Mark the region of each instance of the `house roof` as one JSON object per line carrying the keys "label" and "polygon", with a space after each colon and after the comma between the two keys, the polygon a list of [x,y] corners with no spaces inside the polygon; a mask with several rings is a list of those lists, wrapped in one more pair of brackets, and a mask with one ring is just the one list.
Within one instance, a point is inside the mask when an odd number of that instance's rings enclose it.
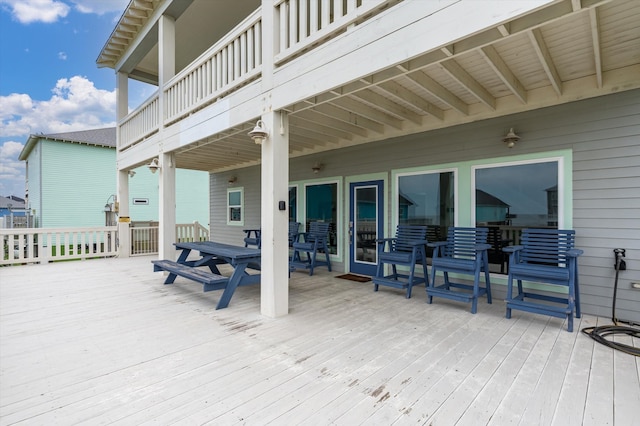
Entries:
{"label": "house roof", "polygon": [[71,143],[75,143],[112,148],[116,147],[116,127],[110,127],[108,128],[95,129],[61,133],[51,134],[31,134],[19,156],[19,160],[26,160],[34,146],[41,140],[45,139],[55,141]]}
{"label": "house roof", "polygon": [[0,209],[8,209],[10,205],[12,209],[24,209],[25,205],[24,201],[20,201],[5,197],[0,196]]}
{"label": "house roof", "polygon": [[492,206],[509,207],[509,204],[508,204],[496,197],[480,189],[476,189],[476,204],[480,206]]}

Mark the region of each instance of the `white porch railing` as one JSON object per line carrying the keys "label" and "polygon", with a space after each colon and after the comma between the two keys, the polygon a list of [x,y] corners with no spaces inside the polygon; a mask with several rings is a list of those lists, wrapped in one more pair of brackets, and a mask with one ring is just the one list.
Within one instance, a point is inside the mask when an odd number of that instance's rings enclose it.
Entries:
{"label": "white porch railing", "polygon": [[156,91],[149,99],[129,115],[126,118],[119,126],[120,138],[120,143],[119,150],[124,150],[134,145],[152,134],[157,132],[159,128],[159,105],[158,92]]}
{"label": "white porch railing", "polygon": [[190,65],[172,79],[164,89],[166,105],[164,113],[164,124],[167,125],[204,106],[214,101],[220,97],[256,78],[260,75],[262,60],[262,40],[261,17],[260,9],[258,9],[217,43],[210,48]]}
{"label": "white porch railing", "polygon": [[125,150],[157,132],[161,125],[168,126],[199,110],[256,79],[260,78],[264,61],[272,61],[276,67],[294,58],[308,53],[318,46],[346,32],[349,28],[371,20],[379,13],[403,0],[310,0],[302,2],[297,0],[276,0],[274,4],[275,22],[275,58],[264,58],[262,50],[263,42],[270,42],[271,38],[263,32],[260,7],[241,23],[168,82],[161,91],[164,101],[164,110],[160,111],[158,94],[154,95],[138,108],[121,121],[119,128],[119,151]]}
{"label": "white porch railing", "polygon": [[[145,255],[158,253],[158,234],[159,230],[158,226],[149,226],[139,227],[130,227],[131,239],[131,256]],[[177,242],[182,242],[205,241],[209,240],[209,230],[197,222],[190,224],[176,224],[176,238]]]}
{"label": "white porch railing", "polygon": [[279,18],[279,32],[278,37],[279,43],[274,63],[279,64],[296,56],[325,40],[335,37],[343,33],[350,27],[372,18],[376,11],[386,8],[403,0],[310,0],[306,2],[300,2],[296,0],[280,0],[275,2],[276,13]]}
{"label": "white porch railing", "polygon": [[33,228],[11,229],[0,229],[0,265],[6,265],[32,263],[44,263],[61,260],[87,259],[101,257],[108,257],[117,255],[117,227],[90,227],[86,228]]}

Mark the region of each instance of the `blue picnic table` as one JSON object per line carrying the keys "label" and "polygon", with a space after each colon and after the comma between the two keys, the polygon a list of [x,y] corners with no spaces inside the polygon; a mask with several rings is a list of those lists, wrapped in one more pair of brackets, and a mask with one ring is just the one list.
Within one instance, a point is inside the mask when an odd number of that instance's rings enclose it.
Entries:
{"label": "blue picnic table", "polygon": [[[187,242],[175,243],[176,249],[181,250],[177,261],[165,260],[153,260],[154,271],[165,271],[170,272],[164,284],[172,284],[178,275],[202,283],[204,292],[223,289],[223,293],[215,309],[221,309],[227,307],[237,287],[260,283],[260,274],[248,274],[247,269],[260,270],[261,251],[258,249],[238,246],[210,241],[203,242]],[[223,275],[217,267],[221,264],[229,264],[234,268],[230,276]],[[192,251],[198,252],[200,258],[188,260]],[[209,267],[209,271],[203,270],[203,266]]]}

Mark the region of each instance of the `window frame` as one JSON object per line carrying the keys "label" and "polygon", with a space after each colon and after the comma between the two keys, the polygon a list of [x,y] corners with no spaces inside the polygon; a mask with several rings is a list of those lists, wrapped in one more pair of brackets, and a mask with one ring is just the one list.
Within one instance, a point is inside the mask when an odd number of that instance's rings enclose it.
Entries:
{"label": "window frame", "polygon": [[392,224],[391,229],[395,229],[399,221],[399,207],[397,203],[399,187],[399,176],[403,176],[415,174],[434,173],[453,171],[455,192],[454,199],[454,226],[475,226],[475,167],[491,167],[497,164],[510,164],[558,161],[558,229],[571,229],[573,225],[573,202],[572,198],[573,190],[572,172],[573,174],[573,154],[571,149],[560,150],[489,158],[408,168],[391,170],[392,184],[390,199],[391,204]]}
{"label": "window frame", "polygon": [[[245,211],[244,206],[244,187],[235,187],[233,188],[228,188],[226,194],[227,194],[226,205],[227,205],[226,212],[227,225],[232,226],[244,226]],[[240,205],[232,205],[230,202],[230,193],[240,192]],[[231,208],[240,208],[240,221],[231,220],[231,216],[230,212]]]}
{"label": "window frame", "polygon": [[471,166],[471,174],[470,172],[471,185],[470,189],[471,201],[470,211],[471,215],[470,220],[471,226],[475,226],[476,222],[476,170],[481,169],[522,165],[557,162],[557,168],[558,209],[557,220],[557,229],[565,229],[565,226],[571,226],[566,224],[568,217],[566,213],[567,204],[567,195],[566,191],[567,181],[565,173],[565,156],[557,155],[553,156],[542,156],[533,158],[521,159],[509,159],[509,157],[504,157],[492,162],[488,162],[483,160],[482,164],[475,164]]}
{"label": "window frame", "polygon": [[336,198],[336,254],[330,254],[331,259],[338,261],[342,261],[343,255],[343,240],[344,236],[343,229],[343,208],[343,179],[334,177],[326,178],[308,181],[301,183],[302,191],[298,191],[298,218],[305,232],[307,231],[306,227],[307,217],[307,187],[328,184],[335,184],[337,189]]}

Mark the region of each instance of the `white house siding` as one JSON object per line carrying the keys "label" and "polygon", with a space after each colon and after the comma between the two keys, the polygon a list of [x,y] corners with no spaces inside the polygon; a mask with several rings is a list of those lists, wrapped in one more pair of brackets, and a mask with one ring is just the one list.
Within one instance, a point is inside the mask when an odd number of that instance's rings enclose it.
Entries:
{"label": "white house siding", "polygon": [[[618,318],[640,322],[640,290],[631,290],[631,282],[640,281],[640,90],[636,90],[607,96],[469,124],[421,134],[292,159],[290,167],[290,181],[295,182],[323,178],[347,177],[414,167],[429,166],[475,160],[570,149],[573,154],[573,214],[571,227],[577,231],[577,246],[585,251],[579,260],[582,307],[585,312],[607,317],[611,315],[613,286],[615,277],[613,248],[626,248],[627,270],[620,272],[616,312]],[[242,230],[226,225],[226,196],[228,176],[237,176],[237,186],[245,187],[245,225],[259,224],[259,167],[211,175],[212,237],[236,243],[242,242]],[[523,138],[513,149],[506,148],[501,139],[511,126]],[[312,173],[311,167],[317,161],[325,166],[317,176]],[[504,287],[495,286],[498,297],[504,294]],[[334,262],[336,270],[344,269],[344,263]],[[393,224],[390,208],[386,215],[388,223]]]}

